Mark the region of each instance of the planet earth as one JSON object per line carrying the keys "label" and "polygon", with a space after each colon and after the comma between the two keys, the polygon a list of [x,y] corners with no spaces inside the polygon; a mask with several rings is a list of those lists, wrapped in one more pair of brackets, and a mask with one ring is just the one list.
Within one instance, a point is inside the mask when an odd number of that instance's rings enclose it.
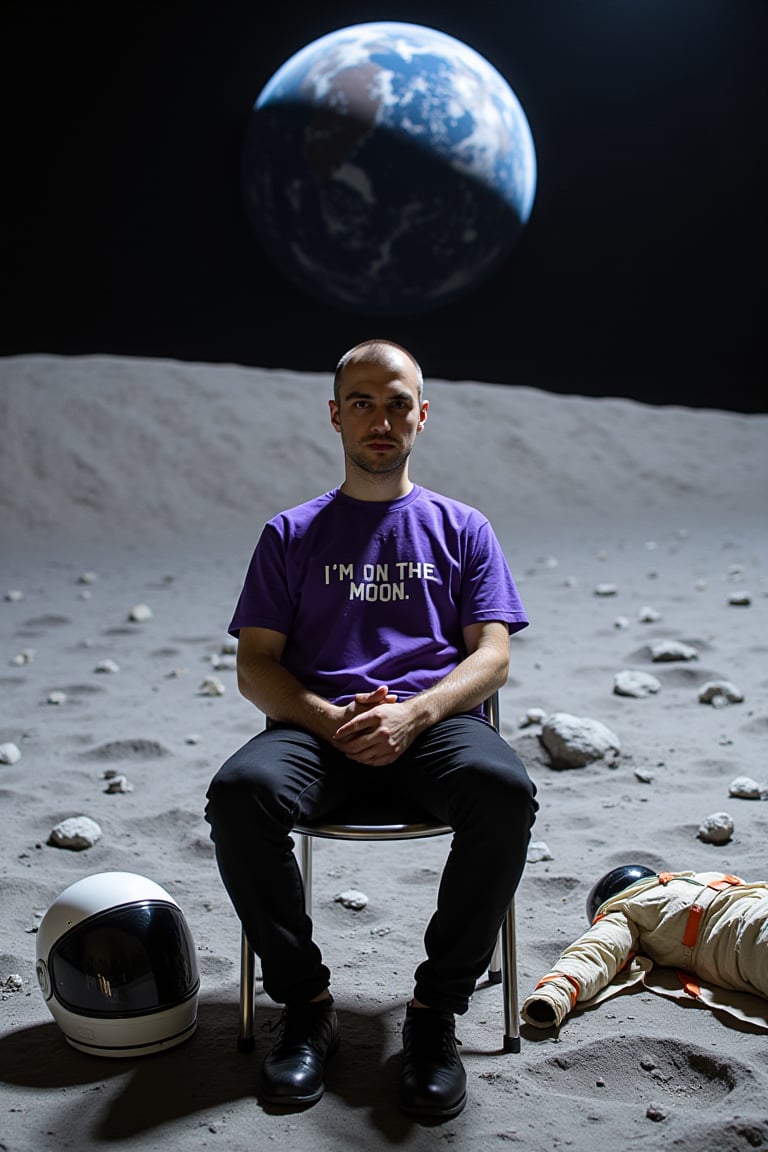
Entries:
{"label": "planet earth", "polygon": [[537,170],[532,131],[517,96],[502,75],[474,49],[439,30],[403,22],[372,22],[343,27],[308,44],[285,62],[264,86],[250,112],[242,149],[242,184],[246,218],[254,236],[282,274],[312,296],[337,309],[368,315],[414,314],[438,308],[475,290],[511,254],[529,219],[535,198]]}

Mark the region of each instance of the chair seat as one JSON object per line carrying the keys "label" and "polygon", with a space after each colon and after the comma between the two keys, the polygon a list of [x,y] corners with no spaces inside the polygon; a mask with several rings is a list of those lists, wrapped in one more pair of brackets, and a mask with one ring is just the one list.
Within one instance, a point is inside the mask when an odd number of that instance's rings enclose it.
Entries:
{"label": "chair seat", "polygon": [[351,802],[334,809],[320,819],[296,824],[293,830],[300,834],[321,838],[355,840],[392,840],[418,838],[448,834],[452,831],[451,827],[437,820],[419,808],[404,806],[396,801],[378,801],[374,804],[370,801]]}

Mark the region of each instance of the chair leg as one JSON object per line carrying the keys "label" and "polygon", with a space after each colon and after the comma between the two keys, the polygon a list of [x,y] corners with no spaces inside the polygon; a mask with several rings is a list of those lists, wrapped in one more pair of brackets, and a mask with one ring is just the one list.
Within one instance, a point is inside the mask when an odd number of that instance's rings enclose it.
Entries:
{"label": "chair leg", "polygon": [[502,929],[503,935],[504,1034],[503,1049],[505,1053],[519,1053],[521,1048],[519,1025],[519,1007],[514,899],[509,904]]}
{"label": "chair leg", "polygon": [[254,1050],[254,1006],[255,984],[255,957],[246,936],[245,931],[241,927],[240,988],[239,1020],[238,1050],[244,1052]]}
{"label": "chair leg", "polygon": [[310,917],[312,913],[312,883],[313,879],[312,862],[312,837],[305,834],[301,836],[300,853],[300,867],[304,890],[304,898],[305,912]]}
{"label": "chair leg", "polygon": [[503,978],[502,966],[503,946],[503,927],[499,932],[496,941],[488,969],[488,974],[489,982],[495,984],[501,983]]}

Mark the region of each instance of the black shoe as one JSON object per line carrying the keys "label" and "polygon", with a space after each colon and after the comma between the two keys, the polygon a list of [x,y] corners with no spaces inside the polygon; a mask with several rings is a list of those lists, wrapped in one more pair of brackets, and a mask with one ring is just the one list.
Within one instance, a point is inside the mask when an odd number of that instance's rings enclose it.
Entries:
{"label": "black shoe", "polygon": [[403,1030],[403,1057],[399,1101],[400,1108],[407,1114],[421,1118],[448,1119],[460,1114],[466,1102],[466,1075],[458,1052],[453,1013],[423,1008],[408,1007]]}
{"label": "black shoe", "polygon": [[317,1102],[323,1094],[325,1061],[337,1050],[339,1043],[339,1031],[336,1013],[332,999],[285,1007],[280,1019],[278,1039],[262,1065],[261,1082],[261,1100],[272,1105],[309,1105]]}

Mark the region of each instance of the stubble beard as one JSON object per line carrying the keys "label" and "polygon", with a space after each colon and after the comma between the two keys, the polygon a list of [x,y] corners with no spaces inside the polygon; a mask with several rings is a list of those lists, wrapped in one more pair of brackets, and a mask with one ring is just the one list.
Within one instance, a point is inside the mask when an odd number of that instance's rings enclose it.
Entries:
{"label": "stubble beard", "polygon": [[369,475],[380,476],[387,476],[402,470],[409,458],[412,450],[412,445],[406,448],[399,447],[395,455],[385,454],[366,454],[360,449],[347,449],[347,456],[350,462],[360,470]]}

